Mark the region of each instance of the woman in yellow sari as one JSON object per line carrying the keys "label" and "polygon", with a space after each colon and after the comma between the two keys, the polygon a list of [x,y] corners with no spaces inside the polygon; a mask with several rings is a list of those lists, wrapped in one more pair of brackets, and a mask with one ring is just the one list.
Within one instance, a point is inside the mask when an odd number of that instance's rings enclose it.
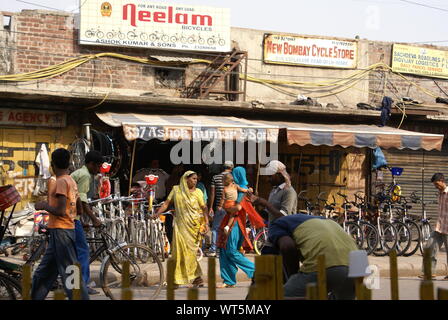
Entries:
{"label": "woman in yellow sari", "polygon": [[157,215],[167,211],[171,203],[174,203],[175,212],[174,221],[174,227],[172,247],[172,257],[175,261],[175,269],[174,282],[176,286],[192,282],[194,287],[200,287],[204,285],[202,277],[202,271],[196,257],[201,238],[200,233],[204,233],[208,232],[208,221],[207,210],[202,191],[196,187],[197,181],[197,174],[192,171],[187,171],[181,178],[180,185],[174,186],[167,199],[157,212]]}

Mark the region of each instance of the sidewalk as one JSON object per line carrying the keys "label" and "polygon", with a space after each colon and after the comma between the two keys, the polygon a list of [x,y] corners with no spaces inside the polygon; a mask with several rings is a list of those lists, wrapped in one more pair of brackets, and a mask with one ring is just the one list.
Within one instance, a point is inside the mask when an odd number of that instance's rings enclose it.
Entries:
{"label": "sidewalk", "polygon": [[[398,271],[398,277],[416,277],[422,273],[421,268],[423,258],[419,252],[410,257],[397,257]],[[370,265],[376,265],[380,272],[380,276],[385,277],[389,277],[389,257],[383,257],[369,256],[368,258]],[[436,271],[438,277],[448,275],[448,270],[446,254],[445,252],[440,252],[437,259],[438,261]],[[96,263],[91,266],[91,280],[98,284],[99,283],[99,274],[100,264]],[[207,259],[205,256],[200,262],[204,280],[207,280]],[[240,269],[237,274],[237,282],[250,281],[250,280]],[[220,276],[219,259],[216,259],[216,275],[217,283],[223,282]],[[253,254],[249,254],[245,256],[252,261],[254,261],[256,255]],[[166,274],[166,261],[163,263],[164,267],[164,271]]]}

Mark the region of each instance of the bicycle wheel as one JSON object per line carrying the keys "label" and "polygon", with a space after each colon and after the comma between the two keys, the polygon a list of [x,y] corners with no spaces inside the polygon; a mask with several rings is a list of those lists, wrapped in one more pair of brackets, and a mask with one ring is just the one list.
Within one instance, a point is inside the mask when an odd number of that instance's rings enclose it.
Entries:
{"label": "bicycle wheel", "polygon": [[396,247],[398,239],[397,238],[397,231],[395,227],[391,223],[384,221],[380,221],[378,229],[380,241],[379,246],[376,250],[372,251],[375,256],[384,256],[388,255],[391,250]]}
{"label": "bicycle wheel", "polygon": [[395,221],[393,224],[395,227],[397,231],[397,245],[396,243],[397,256],[400,256],[407,252],[411,244],[411,236],[409,228],[403,222],[399,221]]}
{"label": "bicycle wheel", "polygon": [[104,292],[110,299],[115,300],[121,299],[122,274],[122,264],[125,260],[130,262],[130,288],[133,293],[134,300],[151,300],[156,298],[160,293],[164,280],[164,273],[162,263],[155,253],[147,247],[140,245],[128,245],[118,249],[104,259],[101,268],[100,276],[102,288]]}
{"label": "bicycle wheel", "polygon": [[419,247],[420,249],[421,254],[423,255],[424,250],[427,246],[432,232],[432,228],[429,222],[422,222],[421,227],[420,225],[421,233],[421,239]]}
{"label": "bicycle wheel", "polygon": [[410,245],[408,249],[403,255],[403,256],[407,257],[411,256],[416,253],[419,248],[421,240],[421,232],[419,227],[417,223],[411,220],[408,220],[405,222],[410,232],[411,237],[411,241]]}
{"label": "bicycle wheel", "polygon": [[0,300],[18,300],[22,299],[21,293],[22,291],[20,283],[15,279],[6,274],[2,273],[0,273]]}
{"label": "bicycle wheel", "polygon": [[253,240],[254,248],[255,252],[259,255],[261,255],[261,252],[267,240],[268,236],[268,231],[265,227],[264,229],[258,232],[255,237],[254,242]]}
{"label": "bicycle wheel", "polygon": [[346,222],[345,225],[345,231],[352,237],[359,249],[363,248],[364,237],[363,232],[361,228],[357,223],[353,222]]}
{"label": "bicycle wheel", "polygon": [[362,230],[363,236],[364,236],[363,249],[364,250],[366,251],[368,255],[372,254],[374,250],[378,247],[379,241],[379,237],[378,230],[375,226],[368,222],[363,221],[359,221],[359,224]]}

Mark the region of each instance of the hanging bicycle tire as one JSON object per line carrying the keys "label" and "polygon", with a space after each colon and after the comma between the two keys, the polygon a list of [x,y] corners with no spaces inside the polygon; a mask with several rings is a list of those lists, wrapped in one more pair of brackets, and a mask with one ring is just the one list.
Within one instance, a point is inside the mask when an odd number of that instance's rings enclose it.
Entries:
{"label": "hanging bicycle tire", "polygon": [[83,167],[85,163],[85,158],[86,154],[90,151],[89,145],[87,140],[82,138],[79,138],[74,141],[70,145],[68,149],[70,153],[71,156],[70,161],[70,167],[71,171],[74,171],[79,169]]}

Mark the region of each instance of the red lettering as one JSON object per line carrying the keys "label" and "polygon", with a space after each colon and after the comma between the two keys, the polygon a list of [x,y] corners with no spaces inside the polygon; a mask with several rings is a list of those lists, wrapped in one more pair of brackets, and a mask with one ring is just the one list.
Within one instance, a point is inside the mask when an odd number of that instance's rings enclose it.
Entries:
{"label": "red lettering", "polygon": [[315,45],[313,45],[312,48],[312,56],[314,57],[318,55],[318,47]]}
{"label": "red lettering", "polygon": [[45,122],[48,123],[49,123],[49,118],[50,120],[51,115],[47,114],[45,114]]}
{"label": "red lettering", "polygon": [[[188,14],[183,14],[177,13],[175,16],[175,22],[178,24],[188,24]],[[181,19],[182,17],[182,21]]]}
{"label": "red lettering", "polygon": [[15,115],[16,121],[22,121],[23,119],[23,114],[19,112],[20,113],[16,113],[16,117]]}
{"label": "red lettering", "polygon": [[30,117],[29,113],[25,112],[23,115],[23,121],[26,122],[30,122],[30,118],[29,115]]}
{"label": "red lettering", "polygon": [[165,22],[166,17],[166,13],[162,12],[155,12],[154,15],[154,22],[161,23],[165,23],[166,21]]}
{"label": "red lettering", "polygon": [[123,20],[127,20],[128,18],[128,10],[126,9],[130,8],[131,12],[130,14],[131,16],[130,20],[130,24],[135,27],[136,27],[136,5],[134,4],[128,4],[123,6]]}
{"label": "red lettering", "polygon": [[173,7],[169,6],[171,7],[168,7],[168,23],[171,23],[169,24],[173,23]]}
{"label": "red lettering", "polygon": [[42,119],[43,114],[38,114],[37,117],[38,122],[43,122]]}
{"label": "red lettering", "polygon": [[151,13],[147,11],[140,11],[138,15],[139,15],[139,16],[138,20],[141,21],[146,21],[148,22],[152,21],[150,19]]}
{"label": "red lettering", "polygon": [[[212,26],[212,17],[207,15],[193,15],[192,18],[192,23],[193,25],[197,25],[197,20],[200,19],[200,23],[198,23],[202,26],[206,25],[208,26]],[[206,21],[207,19],[207,23]]]}
{"label": "red lettering", "polygon": [[36,122],[36,120],[37,114],[35,113],[31,113],[30,116],[30,122]]}
{"label": "red lettering", "polygon": [[0,111],[0,121],[4,120],[3,119],[3,113],[4,112]]}
{"label": "red lettering", "polygon": [[10,112],[8,119],[8,121],[15,121],[14,114],[13,112]]}
{"label": "red lettering", "polygon": [[[174,13],[174,10],[172,6],[169,6],[167,12],[162,12],[138,11],[135,4],[130,3],[130,4],[123,5],[123,20],[129,20],[131,25],[135,27],[138,25],[136,25],[137,13],[138,15],[138,21],[147,22],[164,23],[189,24],[194,25],[209,26],[213,26],[213,17],[209,15],[191,14],[191,22],[189,13]],[[151,13],[152,15],[152,21],[151,18]]]}

